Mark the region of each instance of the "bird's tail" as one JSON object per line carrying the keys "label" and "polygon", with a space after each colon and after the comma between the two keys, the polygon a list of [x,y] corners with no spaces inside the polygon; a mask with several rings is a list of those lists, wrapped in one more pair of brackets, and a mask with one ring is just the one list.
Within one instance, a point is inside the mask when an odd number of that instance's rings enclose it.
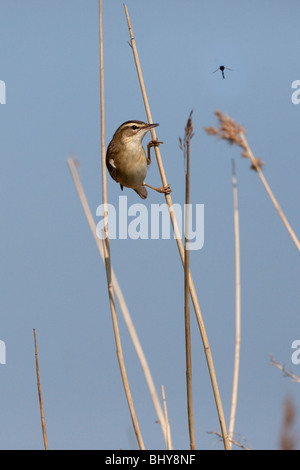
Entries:
{"label": "bird's tail", "polygon": [[141,184],[141,186],[135,189],[134,189],[139,196],[143,199],[146,199],[148,195],[148,192],[144,185],[143,187]]}

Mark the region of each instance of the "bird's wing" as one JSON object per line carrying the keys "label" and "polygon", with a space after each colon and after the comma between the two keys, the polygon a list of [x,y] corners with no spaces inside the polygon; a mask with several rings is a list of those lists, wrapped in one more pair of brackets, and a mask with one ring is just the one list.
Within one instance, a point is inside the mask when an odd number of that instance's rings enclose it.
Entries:
{"label": "bird's wing", "polygon": [[109,172],[112,178],[117,182],[119,182],[118,180],[117,173],[117,169],[112,159],[106,159],[106,165]]}

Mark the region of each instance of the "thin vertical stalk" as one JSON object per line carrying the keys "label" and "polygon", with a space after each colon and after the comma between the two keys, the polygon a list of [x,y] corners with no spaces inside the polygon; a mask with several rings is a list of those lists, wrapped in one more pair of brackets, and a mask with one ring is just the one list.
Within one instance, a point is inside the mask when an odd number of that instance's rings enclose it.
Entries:
{"label": "thin vertical stalk", "polygon": [[234,217],[235,248],[235,274],[236,292],[235,311],[236,309],[235,318],[235,351],[234,362],[233,377],[232,392],[231,409],[229,425],[229,432],[230,444],[232,447],[232,443],[234,432],[235,420],[237,403],[238,387],[239,373],[240,355],[241,333],[241,292],[240,269],[240,248],[239,225],[238,197],[235,164],[234,160],[232,160],[232,175],[233,195]]}
{"label": "thin vertical stalk", "polygon": [[185,209],[185,252],[184,275],[184,290],[185,328],[186,354],[186,376],[187,396],[188,418],[190,445],[191,450],[196,450],[194,425],[193,408],[192,379],[191,343],[190,322],[189,288],[189,250],[188,246],[189,234],[189,215],[190,193],[190,142],[187,140],[186,169],[186,186]]}
{"label": "thin vertical stalk", "polygon": [[[229,451],[230,447],[223,409],[220,395],[215,372],[211,351],[204,324],[191,273],[189,273],[189,288],[203,344],[214,396],[217,410],[225,449]],[[131,43],[133,53],[139,80],[145,108],[148,120],[149,123],[153,122],[148,101],[135,42],[129,16],[127,7],[124,3],[124,7],[127,20]],[[171,197],[169,194],[165,194],[165,198],[169,209],[170,217],[174,232],[181,260],[184,266],[184,249],[174,211]],[[157,162],[163,186],[167,186],[167,181],[161,157],[160,151],[158,146],[154,147]],[[151,129],[151,134],[152,140],[157,140],[156,137],[155,129]]]}
{"label": "thin vertical stalk", "polygon": [[119,331],[114,298],[113,288],[111,275],[111,271],[110,254],[109,249],[110,249],[108,240],[107,238],[103,240],[104,254],[108,288],[109,298],[112,320],[115,339],[117,356],[121,375],[125,393],[130,412],[133,425],[136,436],[140,449],[143,450],[145,449],[138,422],[134,407],[131,393],[126,371],[121,342]]}
{"label": "thin vertical stalk", "polygon": [[[104,206],[105,210],[104,215],[104,220],[107,220],[107,213],[106,209],[107,199],[107,189],[106,166],[106,161],[105,138],[105,118],[104,95],[104,68],[103,45],[103,25],[102,4],[102,0],[99,0],[99,28],[100,62],[100,121],[101,143],[101,150],[102,184],[102,199]],[[107,222],[104,227],[105,232],[108,233],[108,227]]]}
{"label": "thin vertical stalk", "polygon": [[166,400],[164,387],[165,386],[161,385],[162,395],[164,411],[164,415],[165,419],[167,434],[167,440],[166,445],[167,443],[167,449],[172,450],[171,436],[170,429],[169,421],[168,416]]}
{"label": "thin vertical stalk", "polygon": [[116,344],[118,362],[125,392],[129,408],[134,429],[140,449],[145,449],[134,407],[126,371],[120,338],[116,312],[113,290],[111,266],[111,262],[109,238],[108,226],[107,207],[107,192],[105,154],[105,129],[104,106],[104,76],[103,53],[103,32],[102,9],[102,0],[99,0],[99,31],[100,53],[100,103],[101,125],[101,151],[102,173],[102,195],[104,208],[104,217],[106,221],[104,228],[105,233],[104,242],[104,254],[106,271],[109,300],[115,340]]}
{"label": "thin vertical stalk", "polygon": [[45,450],[48,450],[48,446],[46,428],[43,405],[41,388],[39,371],[38,354],[37,348],[36,331],[34,327],[33,331],[34,335],[35,355],[36,369],[37,383],[39,400],[42,429],[43,434],[44,446]]}
{"label": "thin vertical stalk", "polygon": [[[119,304],[121,311],[139,360],[146,379],[149,390],[166,443],[167,443],[166,425],[163,412],[160,403],[146,358],[141,345],[131,318],[126,302],[113,269],[111,267],[111,281],[113,285],[113,290]],[[100,239],[97,235],[97,230],[85,193],[81,183],[74,158],[70,157],[67,162],[83,209],[98,250],[102,260],[105,264],[103,245]]]}
{"label": "thin vertical stalk", "polygon": [[193,136],[192,112],[191,110],[185,129],[185,135],[183,140],[179,139],[181,151],[183,151],[185,164],[185,227],[184,250],[184,307],[185,329],[186,366],[186,377],[187,399],[188,421],[190,444],[190,448],[194,451],[196,447],[195,442],[194,420],[193,411],[192,375],[191,343],[190,322],[190,310],[189,287],[189,237],[190,185],[190,141]]}

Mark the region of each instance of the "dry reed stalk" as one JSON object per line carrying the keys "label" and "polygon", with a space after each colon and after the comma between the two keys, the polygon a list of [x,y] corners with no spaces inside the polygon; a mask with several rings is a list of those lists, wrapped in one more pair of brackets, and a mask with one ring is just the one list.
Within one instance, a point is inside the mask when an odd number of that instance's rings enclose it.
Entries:
{"label": "dry reed stalk", "polygon": [[47,439],[46,428],[43,405],[41,388],[40,381],[39,369],[38,358],[37,344],[36,335],[36,331],[34,327],[33,331],[34,335],[35,355],[36,369],[37,383],[39,400],[40,408],[41,420],[43,436],[45,450],[48,450],[48,444]]}
{"label": "dry reed stalk", "polygon": [[220,111],[216,111],[215,113],[218,118],[220,126],[219,128],[213,127],[204,127],[205,131],[210,135],[213,135],[219,138],[227,140],[231,144],[236,144],[243,149],[242,156],[251,160],[251,169],[256,170],[272,202],[298,250],[300,252],[300,243],[286,218],[275,197],[262,172],[262,168],[264,164],[259,158],[255,158],[245,136],[245,129],[240,125],[236,123],[228,116],[223,115]]}
{"label": "dry reed stalk", "polygon": [[[230,438],[230,443],[242,449],[243,450],[254,450],[244,438],[241,439],[243,439],[245,443],[243,444],[242,442],[232,438]],[[208,434],[212,434],[218,436],[216,437],[222,438],[222,436],[220,432],[218,431],[211,432],[213,431],[209,432],[208,433]]]}
{"label": "dry reed stalk", "polygon": [[164,413],[165,420],[167,432],[167,449],[172,450],[171,436],[170,429],[169,421],[168,416],[166,400],[164,387],[165,386],[161,385],[162,397],[163,401]]}
{"label": "dry reed stalk", "polygon": [[241,293],[240,270],[240,249],[239,226],[238,198],[235,165],[234,159],[232,161],[232,175],[233,195],[234,217],[235,248],[235,273],[236,283],[235,328],[235,351],[233,375],[231,409],[228,434],[232,444],[234,432],[235,419],[237,402],[239,373],[240,355],[241,331]]}
{"label": "dry reed stalk", "polygon": [[[229,451],[230,447],[226,427],[225,419],[220,395],[216,376],[211,352],[201,312],[191,273],[189,273],[189,288],[202,340],[211,382],[222,433],[225,449]],[[138,77],[139,80],[148,122],[153,122],[148,101],[143,78],[137,51],[128,12],[127,6],[124,3],[124,7],[127,20],[130,37],[130,43],[136,66]],[[182,263],[184,267],[184,249],[177,223],[171,197],[169,194],[165,194],[165,198],[169,209],[170,217]],[[167,186],[167,181],[161,157],[160,151],[158,146],[154,147],[157,162],[163,186]],[[157,140],[156,136],[155,129],[151,129],[151,134],[152,140]]]}
{"label": "dry reed stalk", "polygon": [[111,266],[110,251],[109,242],[107,238],[103,242],[105,263],[107,279],[110,307],[114,333],[116,346],[116,351],[121,375],[125,393],[130,412],[133,425],[136,436],[139,446],[140,450],[144,450],[145,448],[139,427],[137,418],[134,407],[131,393],[126,371],[124,359],[119,331],[114,298],[113,286],[112,282],[111,273]]}
{"label": "dry reed stalk", "polygon": [[[162,430],[166,443],[167,441],[166,426],[163,413],[148,364],[131,318],[126,302],[112,267],[111,270],[112,274],[111,278],[114,292],[118,301],[125,323],[127,327],[143,371],[145,376],[150,393]],[[81,183],[77,169],[78,165],[73,157],[69,157],[67,162],[80,200],[86,217],[92,234],[96,243],[98,250],[103,262],[105,263],[103,245],[97,235],[97,229],[85,194]]]}
{"label": "dry reed stalk", "polygon": [[292,372],[288,372],[284,366],[277,362],[271,354],[270,355],[270,364],[276,367],[283,372],[283,375],[290,378],[292,382],[299,383],[300,383],[300,378],[297,376]]}
{"label": "dry reed stalk", "polygon": [[185,328],[186,365],[186,376],[187,398],[188,420],[190,443],[191,450],[196,450],[193,408],[192,379],[191,341],[190,324],[189,284],[189,250],[188,246],[189,234],[189,215],[190,193],[190,141],[193,135],[192,111],[191,110],[185,129],[185,135],[183,141],[180,137],[179,142],[180,147],[183,152],[185,161],[185,190],[185,230],[184,253],[184,306]]}
{"label": "dry reed stalk", "polygon": [[280,442],[280,450],[296,450],[297,439],[297,435],[295,429],[295,422],[296,412],[294,404],[291,398],[287,397],[284,404],[284,413],[282,427],[279,440]]}
{"label": "dry reed stalk", "polygon": [[100,54],[100,108],[101,130],[101,151],[102,173],[102,196],[104,208],[104,215],[106,222],[104,228],[105,233],[104,248],[104,254],[110,307],[114,333],[118,361],[123,384],[126,397],[129,408],[134,429],[140,449],[143,450],[145,449],[138,422],[134,407],[131,393],[126,371],[123,354],[117,319],[114,297],[112,279],[111,262],[107,212],[107,191],[105,155],[105,130],[104,107],[104,76],[103,53],[103,30],[102,7],[102,0],[99,0],[99,32]]}

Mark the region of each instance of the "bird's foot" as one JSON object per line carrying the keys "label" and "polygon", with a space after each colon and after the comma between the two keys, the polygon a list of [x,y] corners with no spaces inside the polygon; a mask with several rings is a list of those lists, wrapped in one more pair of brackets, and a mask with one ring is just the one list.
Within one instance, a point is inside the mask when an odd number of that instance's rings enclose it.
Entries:
{"label": "bird's foot", "polygon": [[168,184],[163,187],[157,188],[145,183],[144,184],[144,185],[160,193],[167,194],[167,195],[171,193],[172,191],[169,184]]}
{"label": "bird's foot", "polygon": [[151,162],[151,158],[150,151],[151,147],[157,147],[164,142],[156,140],[151,140],[147,145],[147,160],[148,166]]}
{"label": "bird's foot", "polygon": [[154,147],[156,147],[164,143],[161,141],[155,140],[151,140],[147,145],[149,148]]}

